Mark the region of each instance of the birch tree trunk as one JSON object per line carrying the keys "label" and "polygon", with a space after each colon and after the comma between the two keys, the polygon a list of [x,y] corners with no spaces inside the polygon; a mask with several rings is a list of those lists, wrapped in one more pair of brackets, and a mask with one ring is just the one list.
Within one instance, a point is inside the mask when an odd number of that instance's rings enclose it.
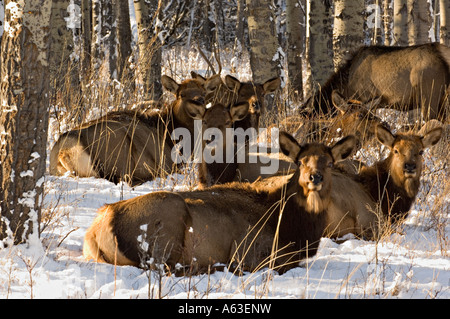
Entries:
{"label": "birch tree trunk", "polygon": [[91,74],[93,75],[99,73],[100,66],[104,56],[103,57],[104,52],[101,48],[101,26],[102,28],[101,19],[101,15],[102,13],[100,0],[91,0],[91,7],[92,10],[91,14],[92,18],[91,41]]}
{"label": "birch tree trunk", "polygon": [[394,33],[393,38],[393,45],[404,46],[408,45],[408,25],[407,27],[408,17],[407,0],[394,0],[394,16],[393,21],[394,25],[393,29]]}
{"label": "birch tree trunk", "polygon": [[118,0],[114,0],[114,5],[116,10],[117,16],[117,26],[116,30],[117,34],[117,48],[118,53],[117,60],[117,65],[118,79],[122,79],[123,74],[125,69],[128,64],[128,60],[131,54],[131,42],[132,36],[131,32],[130,17],[128,1]]}
{"label": "birch tree trunk", "polygon": [[263,83],[270,79],[279,75],[279,68],[278,61],[274,58],[278,49],[278,43],[275,28],[271,14],[272,12],[268,2],[261,0],[246,0],[246,3],[248,11],[247,19],[250,45],[250,64],[252,72],[252,78],[255,83]]}
{"label": "birch tree trunk", "polygon": [[109,73],[111,79],[118,79],[117,68],[117,58],[116,33],[116,8],[111,0],[102,0],[102,17],[101,21],[102,25],[101,31],[102,41],[102,46],[105,53],[107,53]]}
{"label": "birch tree trunk", "polygon": [[408,28],[408,44],[410,45],[423,44],[428,42],[429,35],[428,34],[430,28],[431,22],[431,17],[429,9],[429,5],[427,1],[421,0],[408,0],[407,6],[408,8],[408,20],[407,24]]}
{"label": "birch tree trunk", "polygon": [[[286,5],[286,18],[287,56],[288,78],[287,84],[289,95],[294,100],[292,101],[297,102],[303,98],[303,89],[302,58],[304,38],[304,28],[303,28],[305,16],[298,0],[287,0]],[[304,6],[304,0],[303,2],[303,8]]]}
{"label": "birch tree trunk", "polygon": [[87,0],[81,0],[81,6],[82,16],[81,23],[82,35],[81,66],[81,77],[82,87],[85,87],[89,79],[90,67],[91,61],[90,63],[91,41],[91,1]]}
{"label": "birch tree trunk", "polygon": [[308,63],[308,75],[307,82],[308,90],[313,91],[322,86],[333,72],[333,57],[332,34],[331,1],[323,0],[307,0],[307,32],[306,47]]}
{"label": "birch tree trunk", "polygon": [[334,0],[334,11],[335,13],[334,18],[333,39],[334,61],[334,65],[335,71],[348,58],[349,54],[363,45],[364,41],[364,14],[365,9],[363,0]]}
{"label": "birch tree trunk", "polygon": [[0,98],[2,112],[0,114],[0,229],[0,246],[23,243],[38,238],[41,209],[41,196],[43,188],[43,176],[45,171],[48,122],[49,92],[49,71],[48,52],[50,23],[52,0],[28,0],[23,2],[5,1],[5,20],[7,24],[1,46],[1,79]]}
{"label": "birch tree trunk", "polygon": [[440,0],[440,35],[439,33],[440,39],[440,43],[444,44],[445,45],[450,46],[450,1],[446,0]]}
{"label": "birch tree trunk", "polygon": [[391,45],[392,39],[392,33],[393,13],[393,9],[390,4],[392,2],[389,0],[384,0],[383,3],[383,15],[384,35],[384,45],[388,46]]}
{"label": "birch tree trunk", "polygon": [[70,0],[53,0],[52,6],[51,25],[52,27],[50,31],[51,39],[51,51],[49,56],[50,78],[53,88],[60,88],[64,85],[65,77],[69,75],[70,77],[75,79],[76,77],[69,74],[70,66],[70,56],[74,49],[73,32],[68,26],[66,19],[68,19],[69,15],[68,9],[70,4]]}
{"label": "birch tree trunk", "polygon": [[139,80],[142,84],[144,100],[158,100],[162,95],[161,72],[161,44],[158,37],[159,29],[154,22],[155,22],[160,14],[160,9],[161,1],[157,1],[149,2],[145,0],[134,0],[134,4],[138,34],[139,60]]}

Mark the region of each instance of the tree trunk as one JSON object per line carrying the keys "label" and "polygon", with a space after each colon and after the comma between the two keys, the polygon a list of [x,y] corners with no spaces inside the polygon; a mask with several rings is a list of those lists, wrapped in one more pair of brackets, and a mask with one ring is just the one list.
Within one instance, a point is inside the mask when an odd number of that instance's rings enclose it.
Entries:
{"label": "tree trunk", "polygon": [[128,64],[128,60],[131,54],[131,42],[132,36],[131,32],[130,17],[128,1],[118,0],[114,0],[114,4],[116,9],[117,17],[117,26],[116,30],[117,34],[117,38],[116,36],[118,50],[117,65],[118,79],[122,80],[122,75]]}
{"label": "tree trunk", "polygon": [[[236,57],[236,62],[242,60],[242,56],[244,52],[248,46],[246,45],[245,30],[245,0],[237,0],[236,26],[235,31],[235,37],[233,51],[233,56]],[[233,63],[231,66],[231,73],[237,73],[239,67],[238,63]]]}
{"label": "tree trunk", "polygon": [[214,36],[214,27],[215,29],[214,19],[213,15],[210,10],[211,2],[210,0],[203,0],[201,6],[200,10],[203,22],[201,31],[202,35],[200,40],[201,46],[205,48],[209,52],[213,52]]}
{"label": "tree trunk", "polygon": [[333,72],[333,58],[332,35],[331,2],[326,0],[307,0],[307,33],[306,46],[308,61],[308,75],[307,82],[310,90],[313,91],[324,84],[325,82]]}
{"label": "tree trunk", "polygon": [[407,20],[408,22],[407,16],[408,12],[407,7],[407,0],[394,0],[394,19],[393,17],[394,25],[394,34],[393,39],[394,43],[392,44],[399,46],[404,46],[408,45],[408,29]]}
{"label": "tree trunk", "polygon": [[272,11],[268,2],[257,0],[246,0],[248,12],[247,18],[250,44],[250,64],[252,72],[252,78],[255,83],[263,83],[270,79],[279,75],[279,65],[277,60],[275,59],[278,48],[278,42],[272,17],[271,15]]}
{"label": "tree trunk", "polygon": [[80,22],[80,6],[73,3],[69,0],[54,0],[52,4],[51,27],[50,31],[51,41],[49,55],[49,60],[51,96],[52,104],[58,105],[60,109],[70,110],[71,114],[67,116],[72,119],[79,118],[77,106],[80,90],[80,73],[75,60],[71,58],[74,48],[74,32],[81,27]]}
{"label": "tree trunk", "polygon": [[154,23],[159,15],[161,14],[161,0],[157,1],[149,2],[145,0],[134,0],[134,4],[138,34],[139,58],[139,79],[142,84],[144,100],[158,100],[162,95],[161,72],[161,44],[158,37],[159,29]]}
{"label": "tree trunk", "polygon": [[302,67],[302,58],[304,38],[304,30],[303,28],[305,17],[303,10],[304,6],[304,0],[302,9],[298,0],[287,0],[286,5],[286,21],[287,53],[287,57],[288,79],[287,84],[289,95],[295,103],[304,98],[303,97],[303,85],[302,78],[303,80]]}
{"label": "tree trunk", "polygon": [[429,35],[428,34],[431,24],[431,17],[429,9],[429,5],[427,1],[421,0],[408,0],[408,20],[407,24],[408,28],[408,44],[410,45],[423,44],[428,42]]}
{"label": "tree trunk", "polygon": [[101,30],[102,42],[102,46],[105,53],[107,53],[109,74],[111,80],[114,79],[118,80],[117,67],[117,61],[116,30],[117,25],[116,22],[116,8],[111,0],[103,0],[101,4],[102,4],[102,13],[101,17],[102,25]]}
{"label": "tree trunk", "polygon": [[365,9],[363,0],[334,0],[334,7],[335,15],[334,20],[333,39],[334,61],[334,66],[337,70],[341,64],[346,61],[346,60],[350,54],[363,45],[364,41],[364,16],[363,14]]}
{"label": "tree trunk", "polygon": [[43,176],[45,172],[48,122],[49,94],[49,72],[48,53],[51,10],[52,0],[28,0],[23,2],[6,1],[5,20],[8,24],[1,46],[1,83],[0,96],[2,108],[0,115],[0,215],[0,238],[3,242],[1,246],[26,242],[32,238],[38,238],[41,207],[41,197],[43,186]]}
{"label": "tree trunk", "polygon": [[89,87],[91,76],[91,65],[92,23],[92,16],[91,12],[92,8],[90,0],[81,0],[81,10],[82,14],[81,25],[81,53],[80,62],[81,70],[80,77],[82,96],[82,101],[79,105],[78,116],[74,119],[76,123],[82,123],[84,120],[86,111],[84,105],[90,105],[90,98]]}
{"label": "tree trunk", "polygon": [[104,52],[101,48],[101,26],[102,28],[101,19],[101,0],[91,0],[92,11],[91,13],[92,17],[91,44],[91,75],[98,75],[100,67],[104,57]]}
{"label": "tree trunk", "polygon": [[393,18],[392,20],[393,13],[393,9],[390,5],[391,1],[389,0],[384,0],[383,3],[383,14],[384,34],[384,45],[388,46],[391,45],[392,39],[392,28]]}
{"label": "tree trunk", "polygon": [[383,42],[383,35],[381,9],[381,0],[377,0],[373,1],[365,0],[366,4],[366,14],[367,12],[366,24],[368,33],[370,36],[370,41],[372,45],[381,45]]}
{"label": "tree trunk", "polygon": [[440,0],[440,35],[439,33],[440,39],[440,43],[441,43],[445,45],[450,46],[450,1],[446,0]]}
{"label": "tree trunk", "polygon": [[50,36],[51,34],[51,53],[49,56],[49,64],[52,87],[57,89],[62,87],[65,81],[65,77],[68,76],[73,77],[69,75],[70,66],[70,56],[74,50],[73,34],[72,28],[75,26],[69,26],[66,20],[69,16],[68,8],[70,4],[70,0],[53,0],[52,6],[51,25]]}

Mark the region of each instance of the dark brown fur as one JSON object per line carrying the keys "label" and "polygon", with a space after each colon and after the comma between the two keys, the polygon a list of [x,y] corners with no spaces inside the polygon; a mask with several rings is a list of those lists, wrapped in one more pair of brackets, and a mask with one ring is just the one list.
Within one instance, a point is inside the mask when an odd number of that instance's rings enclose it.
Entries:
{"label": "dark brown fur", "polygon": [[346,98],[354,98],[364,102],[378,96],[383,97],[380,106],[391,107],[403,110],[421,108],[425,118],[436,118],[444,116],[444,105],[445,91],[450,82],[450,48],[438,43],[427,44],[407,47],[396,47],[374,46],[360,48],[322,87],[320,91],[311,98],[308,104],[313,107],[316,113],[325,114],[335,110],[331,102],[331,92],[337,88]]}
{"label": "dark brown fur", "polygon": [[436,144],[440,139],[442,132],[442,128],[438,127],[431,130],[422,136],[411,134],[398,133],[394,135],[388,130],[378,125],[376,133],[380,142],[390,148],[389,156],[385,159],[376,163],[370,167],[364,167],[358,176],[358,180],[366,189],[375,201],[380,204],[383,214],[387,218],[392,222],[401,221],[406,217],[411,207],[414,202],[420,186],[420,178],[422,170],[422,153],[424,149]]}
{"label": "dark brown fur", "polygon": [[[199,271],[205,271],[216,263],[239,263],[242,268],[252,270],[268,265],[282,272],[295,266],[300,259],[315,254],[326,225],[326,211],[329,194],[330,174],[332,163],[342,160],[351,153],[355,143],[354,137],[346,137],[331,148],[318,144],[299,145],[289,134],[281,133],[280,144],[283,151],[294,160],[308,162],[307,169],[316,176],[322,175],[322,181],[313,183],[300,168],[287,182],[270,189],[264,184],[233,183],[215,186],[205,190],[189,192],[157,192],[102,207],[97,217],[85,236],[83,252],[86,259],[92,259],[96,261],[146,267],[150,256],[158,263],[163,263],[172,268],[177,264],[192,266]],[[275,257],[274,252],[278,256],[274,263],[269,263],[270,256]],[[311,195],[318,203],[309,203]],[[143,245],[138,239],[144,239],[148,245]]]}
{"label": "dark brown fur", "polygon": [[[221,152],[222,156],[217,161],[207,162],[204,157],[199,165],[199,181],[201,187],[208,187],[213,185],[236,181],[253,182],[259,179],[274,175],[285,174],[292,170],[295,170],[295,165],[284,156],[278,152],[273,154],[254,153],[248,154],[248,147],[241,150],[245,152],[245,157],[242,162],[238,162],[238,144],[232,141],[234,153],[227,159],[227,148],[226,129],[231,128],[235,122],[247,116],[248,110],[248,104],[236,104],[228,108],[221,104],[216,104],[206,110],[203,120],[203,131],[212,128],[216,128],[220,130],[224,139],[220,141],[215,140],[216,146],[207,140],[203,140],[203,147],[202,151],[217,152]],[[272,174],[262,172],[261,167],[268,167],[272,162],[267,163],[270,161],[277,161],[278,169]],[[254,156],[257,161],[252,161]]]}
{"label": "dark brown fur", "polygon": [[[229,109],[222,104],[218,103],[206,110],[203,119],[203,132],[211,128],[216,128],[220,130],[222,138],[222,141],[214,140],[216,144],[211,152],[222,150],[222,157],[216,161],[209,163],[202,156],[202,161],[199,165],[199,182],[202,187],[230,182],[235,180],[236,172],[238,168],[238,164],[236,160],[236,156],[232,156],[231,160],[227,159],[226,140],[226,129],[231,128],[234,122],[247,116],[248,110],[248,105],[242,105]],[[213,146],[210,140],[203,140],[203,144],[202,151]]]}
{"label": "dark brown fur", "polygon": [[194,72],[190,72],[193,78],[201,78],[206,81],[214,83],[214,85],[209,85],[210,93],[208,94],[206,103],[210,103],[214,104],[219,103],[229,107],[238,106],[244,104],[248,104],[248,115],[234,124],[234,128],[241,128],[245,130],[251,127],[257,129],[259,128],[259,120],[261,116],[266,110],[266,105],[265,96],[276,91],[280,87],[281,81],[279,77],[271,79],[262,84],[250,82],[242,82],[230,75],[225,75],[225,82],[219,81],[218,83],[219,75],[214,75],[207,79]]}
{"label": "dark brown fur", "polygon": [[162,82],[165,88],[176,96],[176,100],[166,108],[160,111],[148,112],[144,113],[129,111],[112,112],[98,119],[82,125],[62,135],[52,148],[50,159],[50,174],[62,175],[68,172],[82,177],[91,176],[105,178],[116,183],[122,180],[134,185],[153,179],[158,176],[163,176],[171,172],[174,166],[171,159],[171,151],[173,143],[169,136],[173,130],[179,127],[186,127],[193,137],[194,119],[201,119],[205,111],[206,83],[201,80],[186,80],[179,84],[169,77],[163,75]]}
{"label": "dark brown fur", "polygon": [[329,143],[335,139],[346,135],[353,134],[359,139],[358,148],[362,147],[375,137],[375,127],[380,124],[388,128],[388,125],[375,115],[371,110],[377,107],[380,102],[380,97],[366,103],[353,99],[345,99],[338,91],[334,90],[331,96],[333,107],[338,110],[337,116],[331,118],[329,117],[323,119],[319,118],[310,119],[299,115],[285,120],[282,125],[291,127],[290,131],[295,132],[295,136],[302,137],[308,140],[324,141],[325,143]]}

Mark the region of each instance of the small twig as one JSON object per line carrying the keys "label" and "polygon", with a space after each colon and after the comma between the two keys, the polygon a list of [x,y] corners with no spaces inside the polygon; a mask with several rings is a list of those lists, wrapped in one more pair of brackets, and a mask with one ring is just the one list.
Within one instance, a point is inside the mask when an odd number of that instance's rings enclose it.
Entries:
{"label": "small twig", "polygon": [[58,244],[57,247],[59,247],[66,238],[73,232],[79,229],[81,227],[77,227],[73,229],[66,234]]}

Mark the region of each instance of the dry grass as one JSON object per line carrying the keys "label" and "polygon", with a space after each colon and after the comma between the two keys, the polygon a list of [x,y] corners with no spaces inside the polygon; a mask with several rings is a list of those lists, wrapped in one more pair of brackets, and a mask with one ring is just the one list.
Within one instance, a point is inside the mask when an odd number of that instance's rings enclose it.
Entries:
{"label": "dry grass", "polygon": [[[64,85],[54,92],[51,113],[52,120],[49,135],[50,145],[62,133],[85,121],[96,118],[112,110],[137,109],[142,96],[137,78],[128,74],[120,81],[105,81],[107,66],[105,62],[98,73],[90,75],[89,86],[83,91],[74,90],[68,78]],[[425,213],[421,216],[414,217],[420,220],[416,223],[427,229],[436,230],[438,241],[430,253],[438,252],[447,256],[450,249],[450,240],[447,235],[449,206],[448,201],[450,188],[448,159],[450,140],[447,122],[447,128],[442,140],[437,146],[425,153],[425,162],[421,190],[417,198],[414,209]],[[176,287],[184,285],[188,298],[204,298],[215,292],[220,292],[226,284],[221,280],[211,281],[213,269],[204,276],[188,276],[188,280],[177,280],[162,266],[155,266],[157,270],[147,270],[149,283],[148,298],[164,298]],[[396,240],[402,241],[397,235],[405,231],[401,228],[414,226],[404,225],[397,227],[383,223],[380,227],[381,232],[374,242],[375,250],[373,275],[368,274],[365,283],[361,284],[367,296],[380,295],[379,284],[374,285],[373,280],[386,280],[383,276],[389,256],[379,257],[376,248],[387,243],[398,244]],[[275,236],[272,253],[250,276],[245,276],[237,287],[237,292],[254,291],[255,298],[268,297],[274,273],[266,268],[273,268],[276,260],[283,248],[277,246],[277,236]],[[163,68],[163,74],[167,74],[179,80],[187,78],[191,70],[206,69],[206,65],[201,59],[198,53],[177,48],[163,53],[163,58],[166,62]],[[274,123],[279,123],[297,111],[288,106],[285,94],[281,91],[281,98],[277,99],[273,108],[276,112],[268,112],[260,121],[265,128]],[[54,232],[61,220],[67,217],[67,212],[59,209],[59,201],[57,200],[45,209],[42,221],[42,230]],[[354,158],[370,164],[386,155],[386,150],[375,141],[370,141]],[[410,124],[408,117],[399,112],[381,110],[376,112],[396,130]],[[189,191],[197,186],[195,167],[191,165],[179,171],[161,172],[162,184],[167,176],[176,173],[184,174],[187,178],[180,183]],[[351,297],[352,288],[349,283],[364,265],[360,264],[349,271],[346,277],[342,279],[342,284],[337,295],[341,296],[341,291],[346,291],[347,296]],[[398,295],[403,288],[399,283],[382,296],[386,297]],[[306,280],[308,284],[308,269],[314,268],[314,258],[301,265],[307,270]],[[231,59],[226,55],[221,59],[226,71]],[[208,289],[202,292],[196,288],[206,281]],[[250,250],[252,240],[248,238],[243,244]],[[245,256],[234,256],[237,263],[243,260]],[[307,284],[305,290],[305,297],[311,297]],[[65,239],[65,234],[58,235],[58,243]],[[412,129],[417,131],[422,125],[416,124]],[[164,95],[163,99],[168,102],[171,98]],[[223,280],[228,280],[227,273],[224,273]],[[242,74],[249,74],[248,69]],[[237,273],[238,266],[232,273]],[[326,265],[323,272],[327,271]],[[256,277],[260,278],[257,282]]]}

